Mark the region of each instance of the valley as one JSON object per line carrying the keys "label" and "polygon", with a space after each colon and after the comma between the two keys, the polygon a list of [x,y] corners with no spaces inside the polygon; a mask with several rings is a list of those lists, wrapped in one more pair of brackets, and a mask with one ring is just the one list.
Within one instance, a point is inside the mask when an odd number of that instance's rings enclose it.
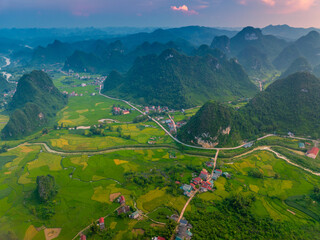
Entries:
{"label": "valley", "polygon": [[[317,32],[301,32],[293,28],[290,41],[265,32],[276,30],[269,26],[264,29],[246,27],[238,31],[191,26],[182,28],[160,29],[103,38],[88,38],[86,30],[73,40],[31,39],[32,47],[15,46],[11,52],[3,52],[3,64],[4,78],[0,77],[1,106],[0,113],[0,239],[17,240],[72,239],[105,240],[222,239],[320,239],[320,191],[319,120],[320,80],[317,76],[318,57],[311,52],[317,50],[320,38]],[[43,41],[43,46],[32,42]],[[291,60],[283,65],[286,58]],[[294,51],[297,46],[302,51]]]}
{"label": "valley", "polygon": [[[288,205],[283,201],[293,196],[300,196],[310,193],[320,173],[288,161],[273,148],[284,147],[293,154],[297,154],[298,144],[300,140],[269,135],[259,138],[252,147],[244,148],[244,144],[233,147],[209,149],[183,143],[171,134],[169,130],[153,117],[148,116],[145,122],[137,123],[132,122],[137,116],[146,114],[138,106],[123,100],[111,98],[100,93],[100,85],[80,86],[85,81],[59,74],[53,78],[54,83],[61,91],[76,92],[79,96],[71,97],[68,103],[57,115],[58,128],[49,128],[47,133],[36,133],[25,139],[26,143],[16,141],[1,141],[12,148],[1,154],[0,158],[3,163],[1,170],[1,200],[3,204],[0,232],[12,231],[11,225],[22,221],[18,228],[14,229],[14,234],[20,238],[44,239],[46,232],[59,229],[58,239],[73,239],[83,233],[89,237],[91,233],[91,222],[103,216],[108,231],[106,236],[92,235],[92,239],[134,239],[142,235],[151,237],[155,235],[171,236],[166,227],[170,222],[167,216],[184,212],[183,216],[191,223],[196,216],[197,210],[216,202],[224,201],[235,192],[254,195],[256,199],[252,208],[257,217],[270,216],[275,221],[284,221],[292,225],[300,224],[304,229],[306,223],[314,220],[315,209]],[[233,176],[229,179],[222,176],[214,182],[214,191],[201,192],[186,198],[180,190],[180,184],[187,184],[202,168],[207,168],[206,163],[216,156],[217,168]],[[39,215],[36,200],[32,194],[36,176],[49,174],[54,176],[58,186],[58,194],[54,201],[54,215],[47,220]],[[117,213],[120,205],[110,200],[113,194],[122,194],[126,199],[126,204],[134,210],[138,210],[141,216],[137,219],[119,217]],[[90,129],[84,127],[99,124],[100,119],[109,119],[104,129],[112,127],[114,131],[108,131],[105,136],[96,135],[90,136],[82,135]],[[127,115],[113,115],[111,109],[116,105],[136,109]],[[258,168],[265,177],[260,180],[250,176],[248,172],[251,168]],[[194,222],[192,231],[194,235],[201,234],[201,230]],[[66,79],[70,79],[75,87],[62,84]],[[177,111],[169,113],[179,120],[181,113]],[[156,139],[156,143],[148,144],[149,138]],[[132,136],[125,140],[121,135],[128,135]],[[306,180],[296,176],[308,176]],[[190,109],[191,116],[195,114],[194,110]],[[116,128],[121,128],[120,135]]]}

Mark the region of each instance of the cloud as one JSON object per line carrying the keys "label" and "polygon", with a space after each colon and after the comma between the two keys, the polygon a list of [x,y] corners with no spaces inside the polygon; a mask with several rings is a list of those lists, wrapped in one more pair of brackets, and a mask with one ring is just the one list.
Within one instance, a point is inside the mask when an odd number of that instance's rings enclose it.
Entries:
{"label": "cloud", "polygon": [[301,11],[305,11],[309,10],[312,6],[316,4],[316,2],[319,2],[319,0],[236,0],[239,4],[243,5],[247,5],[256,3],[261,4],[261,3],[270,7],[272,7],[272,11],[275,13],[282,14],[288,14]]}
{"label": "cloud", "polygon": [[200,14],[194,10],[189,10],[189,8],[185,5],[183,5],[178,7],[176,6],[171,6],[171,10],[175,11],[179,11],[185,13],[189,15],[195,15]]}
{"label": "cloud", "polygon": [[272,6],[274,6],[276,4],[275,0],[263,0],[261,1],[267,5]]}

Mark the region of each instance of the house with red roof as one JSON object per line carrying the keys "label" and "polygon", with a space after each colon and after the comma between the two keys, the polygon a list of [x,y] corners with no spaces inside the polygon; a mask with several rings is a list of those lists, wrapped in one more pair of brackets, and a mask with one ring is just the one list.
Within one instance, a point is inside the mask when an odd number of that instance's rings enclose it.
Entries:
{"label": "house with red roof", "polygon": [[80,236],[80,240],[86,240],[86,235],[81,234],[83,235]]}
{"label": "house with red roof", "polygon": [[124,204],[125,202],[125,198],[122,194],[118,199],[118,201],[120,204]]}
{"label": "house with red roof", "polygon": [[99,222],[100,230],[106,229],[105,228],[104,219],[102,216],[100,219],[99,217]]}
{"label": "house with red roof", "polygon": [[203,180],[199,177],[198,177],[194,179],[193,178],[193,183],[196,185],[200,184],[202,181]]}
{"label": "house with red roof", "polygon": [[311,149],[307,151],[306,156],[314,159],[316,158],[319,152],[319,148],[315,147],[311,148]]}
{"label": "house with red roof", "polygon": [[202,180],[206,181],[208,179],[209,175],[207,170],[205,169],[203,169],[200,174],[199,176]]}

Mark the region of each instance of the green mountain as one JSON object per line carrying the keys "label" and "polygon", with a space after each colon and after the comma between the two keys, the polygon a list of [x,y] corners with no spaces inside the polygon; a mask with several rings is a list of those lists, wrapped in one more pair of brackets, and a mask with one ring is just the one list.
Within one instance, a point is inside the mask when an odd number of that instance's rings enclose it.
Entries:
{"label": "green mountain", "polygon": [[31,64],[48,64],[63,63],[67,57],[71,55],[73,53],[74,49],[71,44],[67,43],[64,43],[57,40],[56,40],[51,44],[50,44],[46,47],[39,46],[34,50],[33,55],[31,60]]}
{"label": "green mountain", "polygon": [[307,35],[300,38],[290,45],[282,50],[279,55],[273,62],[274,66],[278,68],[279,70],[283,70],[289,67],[289,66],[295,59],[299,57],[303,57],[307,59],[309,63],[313,66],[320,64],[320,33],[316,31],[312,31],[307,34]]}
{"label": "green mountain", "polygon": [[249,75],[258,76],[258,77],[267,75],[266,74],[275,69],[271,63],[287,45],[287,42],[271,35],[264,35],[260,29],[251,27],[247,27],[230,39],[228,37],[224,36],[215,37],[212,42],[211,45],[212,48],[218,48],[232,57],[236,57],[241,65],[245,68]]}
{"label": "green mountain", "polygon": [[210,101],[203,105],[197,113],[189,120],[187,124],[180,129],[178,133],[178,138],[182,140],[183,142],[197,144],[207,147],[224,146],[230,146],[237,145],[244,137],[253,135],[254,131],[249,123],[238,111],[233,108],[218,102]]}
{"label": "green mountain", "polygon": [[80,51],[76,51],[69,57],[67,59],[65,63],[64,70],[73,70],[79,72],[102,73],[106,74],[113,70],[116,70],[122,72],[126,72],[132,65],[137,57],[152,54],[159,54],[163,51],[169,48],[172,48],[182,52],[190,52],[195,49],[185,41],[181,41],[177,43],[173,42],[169,42],[164,44],[157,42],[152,43],[146,42],[140,45],[132,51],[127,53],[124,48],[120,40],[107,46],[99,46],[91,53]]}
{"label": "green mountain", "polygon": [[257,47],[249,46],[242,50],[238,55],[238,57],[239,61],[244,68],[248,73],[249,75],[253,75],[258,76],[262,74],[266,74],[270,71],[272,71],[273,67],[271,63],[269,62],[268,57],[265,53],[260,51]]}
{"label": "green mountain", "polygon": [[121,97],[129,100],[132,99],[142,104],[150,104],[167,106],[173,108],[182,108],[194,106],[201,104],[210,99],[225,100],[251,96],[255,93],[257,89],[250,81],[247,75],[239,64],[234,60],[226,60],[226,58],[216,58],[211,55],[201,56],[187,56],[172,49],[167,49],[159,55],[150,55],[137,58],[131,69],[126,74],[122,76],[116,73],[111,73],[104,83],[103,92],[113,96]]}
{"label": "green mountain", "polygon": [[67,102],[67,98],[60,93],[53,83],[49,76],[45,73],[41,71],[35,71],[25,75],[19,80],[16,92],[13,97],[12,101],[9,104],[8,109],[11,113],[9,121],[2,131],[2,138],[7,139],[15,139],[30,134],[35,131],[40,129],[54,119],[57,111],[58,111],[65,106]]}
{"label": "green mountain", "polygon": [[288,69],[282,74],[280,78],[284,78],[294,73],[299,72],[312,72],[312,68],[307,59],[303,57],[300,57],[298,58],[292,62]]}
{"label": "green mountain", "polygon": [[242,51],[248,47],[253,47],[257,49],[261,52],[267,55],[270,60],[273,60],[279,53],[287,44],[286,41],[277,38],[271,35],[263,35],[260,29],[251,27],[247,27],[240,31],[237,35],[230,39],[230,43],[231,51],[232,55],[236,56]]}
{"label": "green mountain", "polygon": [[228,54],[230,53],[230,38],[226,37],[228,36],[222,35],[224,36],[218,36],[214,38],[212,42],[210,47],[214,49],[216,48],[219,49],[225,53]]}
{"label": "green mountain", "polygon": [[231,108],[214,102],[207,102],[190,120],[185,126],[180,129],[178,136],[180,139],[186,142],[200,143],[208,146],[219,145],[217,146],[235,145],[239,144],[241,140],[256,138],[257,135],[272,133],[275,132],[286,133],[290,131],[298,135],[320,137],[320,124],[319,120],[320,116],[320,80],[310,73],[304,72],[299,72],[274,82],[264,91],[258,94],[245,106],[237,110]]}

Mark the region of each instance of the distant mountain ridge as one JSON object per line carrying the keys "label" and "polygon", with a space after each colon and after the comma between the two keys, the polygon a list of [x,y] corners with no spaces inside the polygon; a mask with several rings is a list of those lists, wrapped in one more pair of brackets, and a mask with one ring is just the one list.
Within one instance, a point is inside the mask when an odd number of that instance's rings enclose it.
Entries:
{"label": "distant mountain ridge", "polygon": [[150,42],[145,42],[133,50],[129,52],[127,51],[121,41],[117,41],[108,45],[99,47],[101,50],[96,50],[92,53],[88,53],[81,51],[76,51],[69,57],[67,59],[64,66],[64,70],[68,71],[70,69],[75,71],[82,72],[99,73],[108,74],[110,71],[115,70],[122,72],[127,71],[132,65],[134,61],[137,57],[143,56],[151,54],[159,54],[163,51],[169,48],[177,49],[177,51],[190,53],[195,49],[187,42],[182,40],[179,42],[169,42],[164,44],[158,42],[148,43]]}
{"label": "distant mountain ridge", "polygon": [[254,139],[258,136],[275,132],[286,133],[290,131],[298,135],[305,136],[311,136],[317,138],[320,136],[320,124],[319,120],[320,116],[320,80],[310,73],[304,72],[299,72],[278,80],[273,83],[264,91],[259,93],[245,106],[237,110],[222,104],[214,102],[207,102],[190,121],[178,132],[178,138],[185,142],[211,146],[234,146],[246,139]]}
{"label": "distant mountain ridge", "polygon": [[285,48],[280,52],[278,57],[273,61],[274,66],[276,66],[279,70],[283,70],[289,67],[290,64],[296,59],[300,57],[306,58],[309,63],[313,66],[320,65],[320,33],[316,31],[311,31],[306,35],[300,38]]}
{"label": "distant mountain ridge", "polygon": [[135,61],[132,68],[124,75],[114,72],[111,73],[104,83],[103,91],[109,94],[128,99],[134,99],[140,103],[167,106],[174,108],[182,108],[194,106],[205,102],[210,99],[224,100],[252,96],[258,89],[252,84],[247,75],[239,64],[233,59],[227,60],[222,52],[215,57],[211,55],[199,56],[187,56],[178,52],[173,49],[169,49],[162,52],[159,56],[155,55],[150,55],[138,58]]}
{"label": "distant mountain ridge", "polygon": [[261,29],[263,34],[273,35],[279,38],[281,38],[288,41],[294,41],[303,36],[308,34],[309,32],[314,31],[319,31],[320,33],[320,29],[314,28],[299,28],[293,27],[286,25],[269,25]]}
{"label": "distant mountain ridge", "polygon": [[273,69],[273,67],[271,63],[278,55],[283,49],[283,48],[287,46],[287,42],[274,36],[270,35],[264,35],[260,29],[251,27],[246,27],[231,38],[226,37],[228,36],[223,36],[215,37],[212,42],[211,45],[212,48],[219,48],[224,52],[230,57],[236,57],[250,75],[262,75]]}
{"label": "distant mountain ridge", "polygon": [[16,92],[13,97],[12,101],[9,103],[8,110],[11,112],[9,121],[6,126],[2,129],[1,134],[3,139],[16,139],[30,134],[37,130],[39,130],[55,118],[56,112],[65,106],[67,102],[67,98],[56,88],[48,75],[41,71],[33,71],[29,74],[22,76],[18,83]]}

